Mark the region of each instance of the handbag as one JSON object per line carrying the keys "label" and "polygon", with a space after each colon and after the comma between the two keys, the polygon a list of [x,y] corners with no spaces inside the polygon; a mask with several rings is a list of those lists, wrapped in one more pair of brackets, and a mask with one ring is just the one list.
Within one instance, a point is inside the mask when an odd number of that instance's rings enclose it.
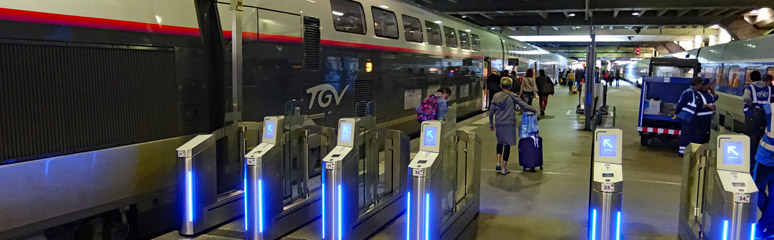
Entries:
{"label": "handbag", "polygon": [[546,81],[542,87],[543,87],[543,92],[547,94],[554,94],[555,92],[554,85],[551,79],[547,77],[546,76]]}
{"label": "handbag", "polygon": [[690,122],[695,114],[696,108],[696,100],[695,91],[692,91],[693,96],[692,97],[692,102],[686,104],[676,116],[676,118],[680,119],[686,122]]}

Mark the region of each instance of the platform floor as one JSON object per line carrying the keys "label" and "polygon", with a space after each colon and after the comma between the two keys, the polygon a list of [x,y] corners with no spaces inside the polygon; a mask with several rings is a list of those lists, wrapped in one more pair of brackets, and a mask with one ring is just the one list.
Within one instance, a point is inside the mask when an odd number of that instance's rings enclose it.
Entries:
{"label": "platform floor", "polygon": [[[578,95],[569,95],[564,87],[557,87],[557,94],[550,98],[545,118],[538,123],[544,142],[545,171],[535,173],[523,173],[518,165],[517,149],[512,147],[510,174],[502,176],[494,170],[496,161],[495,152],[496,139],[488,127],[488,122],[485,113],[458,123],[458,127],[473,126],[475,132],[481,136],[483,145],[481,177],[481,208],[476,225],[476,239],[522,239],[527,240],[542,239],[573,240],[586,238],[590,164],[592,132],[582,131],[584,118],[574,112],[578,101]],[[621,81],[621,86],[608,91],[608,106],[616,108],[616,127],[624,130],[623,149],[624,189],[622,231],[626,240],[668,240],[677,239],[678,207],[680,194],[681,160],[677,155],[676,148],[642,147],[636,129],[639,104],[639,89]],[[400,239],[405,235],[404,217],[400,216],[371,239]],[[313,223],[290,235],[286,239],[318,239],[319,223]],[[229,239],[230,229],[241,229],[240,220],[221,227],[216,234],[205,234],[195,239]],[[182,239],[174,232],[157,239]],[[417,151],[418,141],[414,140],[412,144],[412,153]],[[612,127],[612,119],[608,117],[604,125]]]}

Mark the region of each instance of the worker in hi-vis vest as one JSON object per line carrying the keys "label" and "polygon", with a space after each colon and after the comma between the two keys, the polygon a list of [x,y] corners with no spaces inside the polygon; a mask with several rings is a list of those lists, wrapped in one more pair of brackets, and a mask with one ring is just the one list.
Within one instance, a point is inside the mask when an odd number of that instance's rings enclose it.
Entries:
{"label": "worker in hi-vis vest", "polygon": [[716,110],[715,103],[719,97],[716,93],[713,86],[710,83],[709,79],[704,79],[701,90],[697,92],[701,98],[701,101],[705,104],[702,106],[698,106],[698,111],[696,116],[697,120],[697,131],[695,143],[704,144],[709,142],[710,138],[711,122]]}
{"label": "worker in hi-vis vest", "polygon": [[750,79],[754,82],[744,88],[743,98],[744,102],[743,110],[745,117],[745,133],[750,139],[750,153],[751,158],[750,160],[751,172],[754,165],[754,157],[758,148],[758,144],[762,137],[766,126],[765,114],[762,110],[763,105],[771,104],[771,87],[761,80],[761,72],[755,71],[750,72]]}
{"label": "worker in hi-vis vest", "polygon": [[698,92],[702,87],[703,79],[696,77],[691,82],[691,87],[690,87],[682,92],[678,103],[675,109],[676,113],[675,118],[679,119],[681,123],[680,142],[678,154],[682,157],[686,146],[697,139],[696,135],[698,131],[696,122],[697,122],[697,105],[704,105]]}
{"label": "worker in hi-vis vest", "polygon": [[763,135],[754,157],[755,161],[751,163],[753,167],[752,175],[758,189],[758,206],[762,214],[757,224],[758,230],[765,239],[769,239],[769,237],[774,236],[774,204],[772,204],[771,193],[774,182],[774,123],[771,112],[772,103],[761,105],[761,112],[764,113],[766,125],[764,135]]}

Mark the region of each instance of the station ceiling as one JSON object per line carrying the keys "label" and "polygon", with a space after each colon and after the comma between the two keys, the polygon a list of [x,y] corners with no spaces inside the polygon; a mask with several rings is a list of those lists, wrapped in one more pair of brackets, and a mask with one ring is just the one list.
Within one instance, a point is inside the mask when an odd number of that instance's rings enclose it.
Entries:
{"label": "station ceiling", "polygon": [[754,9],[774,6],[774,0],[618,0],[411,0],[421,5],[452,16],[486,27],[537,26],[576,26],[583,25],[654,26],[679,26],[694,25],[709,26],[717,23],[725,18],[738,17]]}

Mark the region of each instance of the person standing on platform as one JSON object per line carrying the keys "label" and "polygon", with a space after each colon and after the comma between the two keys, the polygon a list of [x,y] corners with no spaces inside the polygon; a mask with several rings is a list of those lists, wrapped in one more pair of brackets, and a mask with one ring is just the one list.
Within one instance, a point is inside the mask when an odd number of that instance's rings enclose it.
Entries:
{"label": "person standing on platform", "polygon": [[699,107],[697,115],[697,130],[698,130],[696,143],[704,144],[709,142],[710,138],[711,122],[716,109],[715,104],[718,98],[713,86],[710,83],[709,79],[704,79],[703,82],[702,89],[698,92],[704,105]]}
{"label": "person standing on platform", "polygon": [[545,116],[545,111],[547,106],[549,95],[553,94],[554,83],[552,81],[545,73],[545,72],[542,68],[539,72],[539,76],[536,80],[536,84],[538,88],[538,92],[540,105],[540,117]]}
{"label": "person standing on platform", "polygon": [[771,114],[772,103],[764,104],[763,109],[766,125],[764,134],[754,156],[755,161],[750,162],[753,169],[751,173],[758,189],[758,207],[762,213],[757,225],[757,230],[763,239],[770,239],[774,234],[774,205],[772,205],[772,192],[774,188],[774,122],[771,121]]}
{"label": "person standing on platform", "polygon": [[490,130],[495,131],[497,142],[496,152],[497,154],[497,161],[496,170],[503,174],[508,174],[507,163],[510,152],[510,146],[517,144],[517,128],[518,128],[515,111],[518,106],[525,111],[530,112],[535,112],[535,109],[510,90],[514,82],[510,77],[502,77],[500,85],[502,91],[495,95],[489,112],[489,118]]}
{"label": "person standing on platform", "polygon": [[572,94],[572,90],[575,83],[574,84],[575,78],[575,72],[572,70],[568,70],[569,73],[567,75],[567,84],[569,89],[569,93]]}
{"label": "person standing on platform", "polygon": [[757,71],[752,71],[749,76],[753,82],[749,86],[745,87],[743,95],[744,104],[743,109],[745,117],[745,133],[750,139],[750,155],[752,159],[750,160],[751,172],[755,154],[758,148],[758,144],[765,130],[766,124],[765,114],[762,109],[763,105],[771,103],[771,87],[761,79],[761,73]]}
{"label": "person standing on platform", "polygon": [[488,103],[487,108],[491,107],[492,97],[493,99],[494,93],[495,94],[500,91],[499,87],[500,77],[497,71],[493,70],[489,76],[487,78],[487,91],[488,89],[487,101]]}
{"label": "person standing on platform", "polygon": [[697,139],[697,134],[698,130],[697,125],[696,111],[698,110],[697,106],[702,104],[698,91],[701,90],[704,80],[696,76],[691,82],[691,87],[683,91],[675,108],[676,114],[676,118],[680,119],[681,125],[681,131],[679,137],[680,142],[678,154],[682,157],[686,146]]}
{"label": "person standing on platform", "polygon": [[522,98],[527,104],[532,105],[533,100],[538,94],[538,86],[536,85],[536,81],[534,77],[534,73],[533,69],[528,69],[523,80],[521,84],[521,90],[519,94]]}
{"label": "person standing on platform", "polygon": [[447,99],[452,95],[450,87],[442,87],[438,89],[436,93],[429,96],[418,105],[415,109],[417,113],[417,119],[420,123],[424,121],[431,120],[437,120],[441,121],[445,120],[446,113],[448,109],[449,105]]}
{"label": "person standing on platform", "polygon": [[[615,79],[616,87],[620,87],[619,82],[621,78],[620,70],[619,69],[615,69]],[[714,92],[714,89],[713,90]]]}

